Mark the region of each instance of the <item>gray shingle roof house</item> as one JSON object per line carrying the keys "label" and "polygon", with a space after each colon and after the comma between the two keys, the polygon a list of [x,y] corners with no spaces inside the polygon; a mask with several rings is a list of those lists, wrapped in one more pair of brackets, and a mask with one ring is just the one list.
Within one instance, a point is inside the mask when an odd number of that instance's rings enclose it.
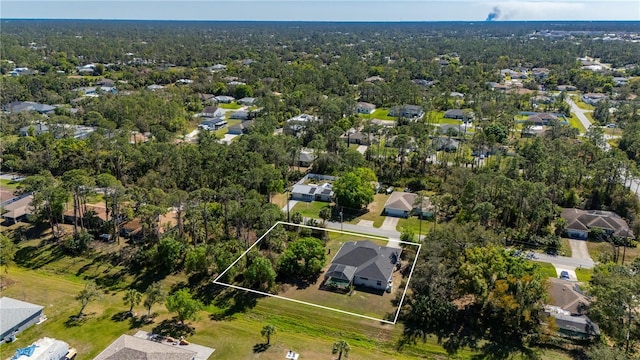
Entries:
{"label": "gray shingle roof house", "polygon": [[204,108],[202,112],[198,114],[198,116],[205,117],[209,117],[213,118],[220,117],[224,116],[225,113],[223,109],[219,108],[216,106],[208,106]]}
{"label": "gray shingle roof house", "polygon": [[37,136],[41,134],[46,133],[49,131],[49,127],[44,123],[36,123],[31,125],[23,127],[19,129],[19,134],[22,136],[28,136],[31,128],[32,130],[33,128],[33,136]]}
{"label": "gray shingle roof house", "polygon": [[33,102],[28,101],[24,102],[20,101],[15,101],[3,106],[3,110],[12,113],[17,113],[25,111],[35,111],[44,114],[46,114],[54,112],[55,108],[54,106],[50,105]]}
{"label": "gray shingle roof house", "polygon": [[291,198],[295,200],[306,201],[308,202],[313,201],[323,201],[330,202],[334,194],[332,190],[332,185],[328,183],[325,183],[320,185],[314,184],[298,184],[294,185],[291,191]]}
{"label": "gray shingle roof house", "polygon": [[31,326],[43,320],[43,306],[37,305],[7,297],[0,297],[0,344],[14,340],[16,335]]}
{"label": "gray shingle roof house", "polygon": [[552,114],[548,113],[538,113],[540,114],[536,114],[529,116],[525,121],[530,122],[538,126],[547,126],[551,123],[558,121],[558,117]]}
{"label": "gray shingle roof house", "polygon": [[384,205],[384,214],[388,216],[407,217],[413,213],[422,210],[422,217],[430,217],[433,213],[433,205],[428,197],[423,197],[422,202],[422,206],[416,203],[419,194],[394,191]]}
{"label": "gray shingle roof house", "polygon": [[249,120],[241,123],[230,126],[229,126],[228,130],[228,134],[232,134],[239,135],[247,133],[252,126],[253,128],[254,122],[254,120]]}
{"label": "gray shingle roof house", "polygon": [[217,96],[213,98],[215,99],[214,100],[219,103],[230,103],[234,101],[236,99],[230,96]]}
{"label": "gray shingle roof house", "polygon": [[237,101],[238,104],[247,105],[249,106],[254,104],[256,100],[256,98],[252,97],[245,97],[238,100]]}
{"label": "gray shingle roof house", "polygon": [[393,272],[400,260],[401,249],[383,246],[379,246],[370,240],[345,242],[333,259],[331,264],[325,275],[325,280],[332,280],[352,284],[358,286],[363,286],[379,290],[385,290],[391,285]]}
{"label": "gray shingle roof house", "polygon": [[605,233],[620,237],[631,238],[635,236],[625,220],[615,213],[610,211],[596,210],[584,210],[572,208],[562,208],[561,217],[566,221],[565,229],[570,238],[586,239],[590,231],[595,228],[602,229]]}
{"label": "gray shingle roof house", "polygon": [[389,112],[389,116],[401,117],[408,118],[421,118],[424,114],[423,108],[419,106],[415,105],[406,105],[402,106],[397,106],[392,108]]}
{"label": "gray shingle roof house", "polygon": [[356,106],[356,113],[361,114],[370,114],[374,112],[376,108],[377,107],[373,104],[365,102],[358,102]]}
{"label": "gray shingle roof house", "polygon": [[554,318],[556,326],[557,326],[559,335],[570,338],[579,339],[591,339],[600,335],[600,331],[598,325],[590,320],[591,319],[585,315],[573,315],[568,311],[566,311],[559,307],[546,305],[544,309],[546,315]]}
{"label": "gray shingle roof house", "polygon": [[197,352],[183,348],[179,346],[171,345],[166,344],[128,335],[122,335],[95,357],[94,360],[187,360],[195,360]]}
{"label": "gray shingle roof house", "polygon": [[466,110],[458,109],[449,109],[451,110],[447,110],[444,114],[444,118],[454,119],[467,120],[473,119],[474,114],[471,112]]}

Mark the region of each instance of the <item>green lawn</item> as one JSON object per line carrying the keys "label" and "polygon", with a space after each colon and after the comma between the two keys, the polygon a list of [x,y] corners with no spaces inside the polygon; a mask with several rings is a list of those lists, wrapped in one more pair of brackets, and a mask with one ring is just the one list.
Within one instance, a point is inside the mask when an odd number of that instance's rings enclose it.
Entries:
{"label": "green lawn", "polygon": [[575,115],[574,113],[571,113],[571,116],[566,118],[568,121],[570,126],[578,129],[580,133],[584,133],[586,132],[586,128],[584,127],[580,121]]}
{"label": "green lawn", "polygon": [[330,205],[329,203],[325,202],[318,201],[308,202],[299,201],[290,211],[292,213],[299,212],[305,217],[311,218],[320,219],[319,213],[321,209]]}
{"label": "green lawn", "polygon": [[358,114],[359,117],[367,119],[371,119],[390,120],[397,120],[397,118],[393,116],[389,116],[388,114],[390,109],[388,108],[377,108],[373,113],[369,114]]}
{"label": "green lawn", "polygon": [[414,216],[407,219],[400,219],[396,228],[396,230],[401,232],[404,228],[408,228],[415,234],[416,239],[421,229],[422,236],[429,232],[433,228],[434,224],[434,219],[423,219],[421,228],[420,226],[420,222],[419,218]]}
{"label": "green lawn", "polygon": [[570,246],[569,239],[565,238],[561,238],[560,243],[560,248],[558,252],[558,254],[562,256],[571,257],[572,255],[572,251]]}
{"label": "green lawn", "polygon": [[20,182],[11,180],[4,179],[0,179],[0,186],[9,190],[14,190],[19,188]]}
{"label": "green lawn", "polygon": [[571,96],[571,98],[576,104],[579,108],[586,110],[594,110],[595,108],[595,107],[589,104],[584,103],[579,96],[575,95],[577,96]]}
{"label": "green lawn", "polygon": [[591,279],[593,274],[593,270],[591,269],[586,269],[580,268],[575,270],[578,280],[578,281],[588,283]]}
{"label": "green lawn", "polygon": [[219,103],[217,106],[223,109],[229,109],[236,110],[242,107],[243,106],[235,102],[231,102],[233,103]]}
{"label": "green lawn", "polygon": [[383,224],[385,217],[381,215],[384,208],[384,205],[388,199],[390,195],[382,194],[375,194],[374,197],[374,201],[367,207],[369,211],[363,215],[349,221],[349,223],[353,224],[357,224],[360,220],[364,220],[373,221],[373,227],[378,228]]}
{"label": "green lawn", "polygon": [[547,277],[555,278],[558,276],[555,268],[551,263],[541,262],[535,262],[540,266],[542,274]]}

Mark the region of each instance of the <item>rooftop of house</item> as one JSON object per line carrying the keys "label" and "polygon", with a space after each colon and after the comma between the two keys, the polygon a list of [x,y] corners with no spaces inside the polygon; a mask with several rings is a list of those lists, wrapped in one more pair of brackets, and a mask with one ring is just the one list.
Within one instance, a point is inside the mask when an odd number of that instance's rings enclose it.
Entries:
{"label": "rooftop of house", "polygon": [[548,281],[548,292],[550,296],[549,303],[551,305],[556,306],[572,314],[582,314],[590,303],[589,298],[583,294],[581,290],[577,284],[573,282],[569,282],[563,279],[549,278]]}
{"label": "rooftop of house", "polygon": [[50,112],[55,110],[55,106],[35,102],[27,101],[26,102],[20,101],[16,101],[10,103],[5,106],[6,111],[16,113],[24,111],[36,111],[41,113],[45,113]]}
{"label": "rooftop of house", "polygon": [[391,275],[394,267],[399,262],[401,249],[388,247],[384,246],[380,246],[368,240],[363,240],[344,243],[332,261],[330,269],[335,275],[338,266],[342,264],[345,271],[344,275],[349,276],[351,273],[351,277],[356,276],[374,280],[387,281]]}
{"label": "rooftop of house", "polygon": [[375,105],[370,103],[364,102],[358,102],[357,104],[357,108],[358,107],[366,109],[375,109],[376,107]]}
{"label": "rooftop of house", "polygon": [[137,337],[128,335],[122,335],[112,343],[93,359],[96,360],[189,360],[193,360],[197,353],[194,351],[183,348],[179,346],[165,344],[160,342],[152,341]]}
{"label": "rooftop of house", "polygon": [[3,334],[44,309],[44,307],[42,306],[7,297],[0,297],[0,333]]}
{"label": "rooftop of house", "polygon": [[11,199],[11,203],[3,203],[4,214],[3,212],[2,216],[6,218],[15,219],[19,218],[22,216],[30,214],[32,210],[31,203],[33,199],[33,195],[27,195]]}
{"label": "rooftop of house", "polygon": [[633,231],[629,227],[626,221],[617,214],[611,211],[595,210],[584,210],[573,208],[563,208],[562,210],[561,217],[566,221],[566,229],[570,230],[587,231],[596,228],[612,231],[615,236],[630,238],[634,237]]}
{"label": "rooftop of house", "polygon": [[[409,211],[419,207],[415,204],[418,198],[418,194],[412,193],[394,191],[388,199],[385,204],[384,208],[405,211]],[[423,211],[431,209],[433,207],[429,198],[427,197],[423,197],[422,202],[422,209]]]}

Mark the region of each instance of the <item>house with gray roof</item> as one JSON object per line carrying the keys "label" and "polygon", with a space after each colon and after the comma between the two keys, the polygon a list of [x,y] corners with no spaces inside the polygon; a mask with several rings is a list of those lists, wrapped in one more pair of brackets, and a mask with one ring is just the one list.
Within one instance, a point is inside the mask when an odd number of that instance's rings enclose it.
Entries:
{"label": "house with gray roof", "polygon": [[473,112],[467,110],[459,109],[449,109],[451,110],[447,110],[444,114],[444,118],[452,119],[456,119],[465,121],[469,121],[473,119],[474,115]]}
{"label": "house with gray roof", "polygon": [[31,204],[33,200],[33,195],[30,193],[21,195],[0,203],[0,209],[2,212],[2,219],[14,223],[14,224],[32,214],[33,209]]}
{"label": "house with gray roof", "polygon": [[234,101],[236,99],[230,96],[217,96],[213,98],[215,99],[214,100],[219,103],[230,103]]}
{"label": "house with gray roof", "polygon": [[252,97],[245,97],[238,100],[237,101],[238,104],[250,106],[255,104],[256,98]]}
{"label": "house with gray roof", "polygon": [[254,120],[248,120],[250,121],[245,121],[239,124],[236,124],[228,127],[228,134],[237,135],[241,135],[249,132],[249,129],[254,126]]}
{"label": "house with gray roof", "polygon": [[422,212],[422,217],[429,217],[433,215],[433,205],[428,197],[423,197],[421,206],[417,202],[418,194],[412,193],[394,191],[385,203],[383,212],[385,216],[390,216],[407,218],[413,214]]}
{"label": "house with gray roof", "polygon": [[37,305],[7,297],[0,297],[0,344],[15,340],[16,335],[33,325],[45,320],[46,318],[43,314],[43,306]]}
{"label": "house with gray roof", "polygon": [[223,109],[216,106],[206,106],[201,113],[200,113],[195,116],[206,117],[215,118],[224,116],[225,112]]}
{"label": "house with gray roof", "polygon": [[422,107],[415,105],[405,105],[403,106],[396,106],[390,109],[388,116],[409,118],[412,119],[418,119],[425,115]]}
{"label": "house with gray roof", "polygon": [[375,111],[376,107],[375,105],[370,103],[364,102],[358,102],[355,109],[357,114],[371,114]]}
{"label": "house with gray roof", "polygon": [[179,345],[169,344],[161,342],[147,340],[139,337],[128,335],[122,335],[112,343],[93,359],[96,360],[130,360],[134,359],[141,360],[195,360],[197,352],[183,347]]}
{"label": "house with gray roof", "polygon": [[294,185],[291,191],[291,199],[296,200],[309,202],[314,201],[321,201],[330,202],[332,199],[334,194],[332,190],[332,185],[329,183],[324,183],[320,185],[316,184],[298,184]]}
{"label": "house with gray roof", "polygon": [[28,101],[22,102],[24,101],[15,101],[3,106],[3,111],[11,113],[17,113],[25,111],[35,111],[42,114],[49,114],[55,112],[55,106],[44,104]]}
{"label": "house with gray roof", "polygon": [[629,238],[633,238],[634,234],[625,220],[617,214],[611,211],[595,210],[584,210],[573,208],[562,208],[561,217],[566,221],[565,229],[567,234],[570,238],[583,239],[587,239],[591,230],[596,229],[602,230],[605,234],[620,237]]}
{"label": "house with gray roof", "polygon": [[384,246],[380,246],[369,240],[345,242],[333,259],[329,268],[324,274],[325,284],[329,283],[340,284],[342,287],[352,285],[365,287],[383,291],[391,287],[392,283],[392,275],[394,270],[400,262],[400,257],[401,249],[388,247]]}
{"label": "house with gray roof", "polygon": [[49,132],[49,128],[47,124],[45,123],[40,122],[38,123],[32,124],[28,126],[22,127],[19,130],[19,134],[22,136],[29,136],[32,130],[33,132],[33,136],[37,136],[41,134]]}

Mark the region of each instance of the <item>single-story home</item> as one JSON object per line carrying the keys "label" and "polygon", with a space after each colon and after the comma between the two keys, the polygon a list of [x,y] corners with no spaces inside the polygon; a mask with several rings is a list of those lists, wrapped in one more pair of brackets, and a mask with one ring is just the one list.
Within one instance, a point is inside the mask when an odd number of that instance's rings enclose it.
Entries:
{"label": "single-story home", "polygon": [[294,185],[291,191],[291,199],[296,200],[309,202],[314,201],[321,201],[330,202],[334,194],[332,190],[332,185],[328,183],[324,183],[320,185],[314,184],[298,184]]}
{"label": "single-story home", "polygon": [[13,222],[14,224],[21,220],[25,218],[32,213],[33,209],[31,203],[33,200],[33,194],[24,194],[22,195],[5,201],[1,204],[2,212],[3,210],[2,216],[4,220]]}
{"label": "single-story home", "polygon": [[414,214],[422,214],[422,217],[431,217],[434,213],[434,208],[429,198],[427,197],[423,197],[422,204],[417,204],[418,194],[412,193],[394,191],[385,203],[383,213],[387,216],[402,217],[406,218]]}
{"label": "single-story home", "polygon": [[151,91],[155,91],[164,89],[164,86],[155,84],[154,84],[147,86],[147,89]]}
{"label": "single-story home", "polygon": [[27,101],[16,101],[10,103],[3,106],[3,111],[11,113],[17,113],[25,111],[35,111],[42,114],[52,114],[55,110],[55,106],[35,102]]}
{"label": "single-story home", "polygon": [[372,119],[370,122],[371,124],[383,127],[390,128],[395,127],[396,125],[396,121],[394,120],[386,120],[376,119]]}
{"label": "single-story home", "polygon": [[547,288],[549,296],[549,306],[554,306],[568,312],[572,315],[580,315],[585,313],[591,302],[589,297],[586,296],[578,283],[556,278],[548,278],[547,283]]}
{"label": "single-story home", "polygon": [[571,85],[558,85],[557,88],[558,91],[576,91],[577,89],[575,86]]}
{"label": "single-story home", "polygon": [[117,92],[117,88],[113,86],[91,86],[89,87],[83,87],[77,88],[73,90],[75,92],[79,94],[77,95],[93,96],[97,96],[101,93],[106,94],[116,94]]}
{"label": "single-story home", "polygon": [[456,119],[465,121],[469,121],[473,119],[474,115],[473,112],[467,110],[457,109],[449,109],[451,110],[447,110],[444,114],[444,118],[452,119]]}
{"label": "single-story home", "polygon": [[436,151],[454,152],[458,149],[460,145],[460,141],[458,140],[446,137],[437,137],[432,139],[432,143]]}
{"label": "single-story home", "polygon": [[135,218],[122,224],[120,228],[120,235],[132,239],[139,239],[142,235],[142,226],[140,218]]}
{"label": "single-story home", "polygon": [[372,135],[370,134],[365,134],[359,131],[358,131],[352,130],[354,131],[349,131],[341,136],[341,138],[345,141],[350,144],[367,145],[369,145],[369,140]]}
{"label": "single-story home", "polygon": [[227,66],[222,64],[216,64],[214,65],[209,67],[208,70],[213,72],[215,71],[219,71],[226,70],[227,68]]}
{"label": "single-story home", "polygon": [[227,121],[222,118],[206,118],[197,126],[200,128],[206,130],[217,130],[227,125]]}
{"label": "single-story home", "polygon": [[22,127],[19,130],[19,134],[22,136],[28,136],[32,130],[34,136],[37,136],[44,133],[48,133],[49,129],[48,125],[47,124],[42,122],[39,122],[28,126]]}
{"label": "single-story home", "polygon": [[252,97],[245,97],[238,100],[237,101],[238,104],[249,106],[254,105],[256,98]]}
{"label": "single-story home", "polygon": [[233,119],[248,120],[252,118],[252,112],[244,110],[237,110],[230,115],[230,118]]}
{"label": "single-story home", "polygon": [[575,339],[592,339],[600,335],[600,331],[598,325],[592,321],[585,315],[574,315],[567,311],[555,306],[545,306],[544,313],[548,316],[553,318],[558,330],[558,334],[564,337]]}
{"label": "single-story home", "polygon": [[364,78],[364,82],[370,82],[368,83],[379,82],[384,82],[385,80],[385,79],[379,76],[372,76],[365,79]]}
{"label": "single-story home", "polygon": [[230,103],[234,101],[236,99],[230,96],[217,96],[213,98],[215,99],[214,100],[219,103]]}
{"label": "single-story home", "polygon": [[526,120],[526,122],[529,122],[536,126],[547,126],[551,124],[555,123],[559,120],[557,116],[553,114],[549,113],[537,113],[539,114],[534,114],[529,116]]}
{"label": "single-story home", "polygon": [[186,348],[175,343],[152,341],[138,337],[124,334],[118,338],[93,359],[96,360],[114,360],[135,359],[148,360],[161,358],[165,360],[195,360],[197,352]]}
{"label": "single-story home", "polygon": [[415,105],[406,105],[402,106],[398,106],[391,108],[389,112],[389,116],[400,117],[415,119],[421,118],[424,114],[423,108],[419,106]]}
{"label": "single-story home", "polygon": [[585,93],[587,94],[583,94],[581,98],[584,103],[589,104],[594,106],[601,101],[608,99],[608,96],[604,94],[600,93]]}
{"label": "single-story home", "polygon": [[[101,225],[105,223],[110,220],[107,216],[107,210],[103,204],[86,204],[86,212],[77,214],[81,216],[83,215],[86,217],[87,214],[91,214],[96,215],[92,217],[99,223],[96,225]],[[69,223],[73,223],[75,219],[74,216],[74,211],[73,207],[68,208],[63,214],[64,219]]]}
{"label": "single-story home", "polygon": [[216,106],[206,106],[201,113],[197,114],[197,116],[202,117],[216,118],[224,116],[225,112],[223,109]]}
{"label": "single-story home", "polygon": [[298,159],[297,166],[304,167],[310,167],[317,157],[314,150],[312,149],[302,148],[298,156]]}
{"label": "single-story home", "polygon": [[593,229],[601,229],[607,234],[619,237],[629,238],[633,238],[634,234],[625,220],[617,214],[611,211],[595,210],[584,210],[573,208],[562,208],[561,217],[566,221],[565,229],[567,234],[570,238],[583,239],[587,239],[589,232]]}
{"label": "single-story home", "polygon": [[16,339],[16,335],[33,325],[46,320],[46,316],[44,316],[43,311],[44,307],[42,306],[22,301],[7,297],[0,297],[0,344],[7,342],[11,342]]}
{"label": "single-story home", "polygon": [[254,120],[243,121],[242,123],[233,125],[228,128],[228,134],[239,135],[247,133],[252,126],[253,128],[254,122]]}
{"label": "single-story home", "polygon": [[333,259],[329,268],[324,276],[325,284],[332,283],[343,287],[352,285],[357,286],[362,286],[384,291],[392,286],[392,275],[394,270],[400,262],[400,257],[401,249],[383,246],[380,246],[368,240],[344,243]]}
{"label": "single-story home", "polygon": [[370,103],[364,102],[358,102],[355,109],[357,114],[371,114],[375,111],[376,107],[375,105]]}

